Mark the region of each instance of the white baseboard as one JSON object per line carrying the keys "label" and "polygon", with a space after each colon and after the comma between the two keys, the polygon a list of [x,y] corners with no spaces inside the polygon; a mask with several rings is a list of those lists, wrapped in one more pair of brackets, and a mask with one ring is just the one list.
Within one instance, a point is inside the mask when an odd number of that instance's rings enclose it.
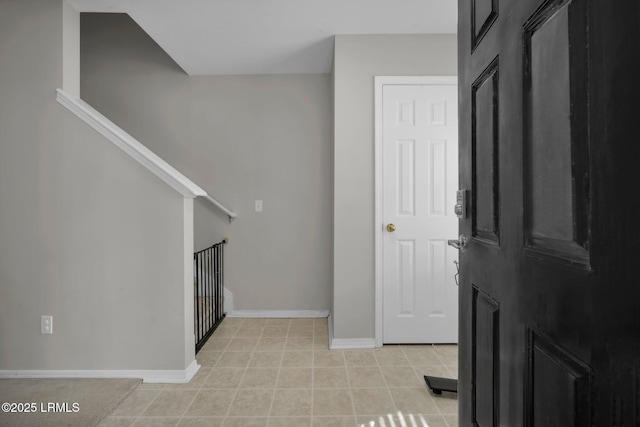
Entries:
{"label": "white baseboard", "polygon": [[228,311],[226,317],[237,318],[319,318],[328,317],[330,311],[326,310],[235,310],[231,312]]}
{"label": "white baseboard", "polygon": [[376,339],[374,338],[343,339],[335,339],[333,336],[333,320],[331,312],[328,317],[329,350],[346,349],[367,349],[376,348]]}
{"label": "white baseboard", "polygon": [[328,320],[328,332],[329,344],[329,348],[331,348],[331,344],[333,340],[333,332],[334,328],[333,321],[332,313],[330,312],[329,311]]}
{"label": "white baseboard", "polygon": [[338,339],[334,338],[330,340],[329,346],[330,350],[343,349],[371,349],[376,348],[376,343],[374,338]]}
{"label": "white baseboard", "polygon": [[6,379],[13,378],[17,379],[40,378],[140,378],[146,383],[188,383],[201,367],[195,360],[184,370],[0,370],[0,379]]}
{"label": "white baseboard", "polygon": [[330,311],[326,310],[234,310],[234,306],[233,293],[225,287],[224,290],[224,308],[226,313],[226,317],[235,318],[317,318],[328,317]]}

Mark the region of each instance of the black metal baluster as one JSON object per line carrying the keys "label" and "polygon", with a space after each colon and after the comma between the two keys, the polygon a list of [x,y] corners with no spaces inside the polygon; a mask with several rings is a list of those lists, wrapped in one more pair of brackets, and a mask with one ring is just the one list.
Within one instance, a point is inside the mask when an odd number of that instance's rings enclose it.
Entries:
{"label": "black metal baluster", "polygon": [[[206,253],[207,263],[207,277],[206,290],[208,295],[208,289],[210,288],[212,279],[211,276],[211,271],[213,267],[212,250],[213,249],[209,248]],[[205,322],[206,324],[206,330],[208,331],[211,327],[210,321],[209,314],[208,310],[205,310],[206,316]],[[206,308],[208,305],[205,298],[203,298],[203,303]]]}
{"label": "black metal baluster", "polygon": [[200,318],[199,295],[199,291],[201,280],[200,274],[201,266],[200,254],[198,252],[195,257],[196,261],[195,284],[195,297],[194,301],[195,305],[196,327],[195,334],[196,332],[196,340],[199,341],[200,339]]}
{"label": "black metal baluster", "polygon": [[212,312],[211,307],[210,300],[212,293],[213,283],[213,279],[211,276],[211,269],[215,268],[215,261],[213,255],[214,248],[211,248],[208,252],[208,256],[210,260],[210,266],[207,290],[207,299],[206,297],[205,302],[207,309],[207,321],[208,329],[212,328],[214,323],[212,317]]}
{"label": "black metal baluster", "polygon": [[219,263],[219,259],[221,248],[221,246],[216,246],[216,259],[215,278],[216,300],[215,299],[216,314],[215,312],[216,318],[216,323],[219,319],[219,315],[220,315],[218,302],[219,292],[220,281],[219,280],[218,273],[217,273],[220,267]]}
{"label": "black metal baluster", "polygon": [[214,271],[212,272],[214,280],[214,285],[213,283],[214,289],[214,298],[212,301],[212,305],[214,308],[214,318],[216,323],[218,320],[218,309],[215,298],[217,297],[218,281],[216,273],[218,266],[218,262],[219,246],[216,245],[214,248],[214,256],[216,261],[214,267]]}
{"label": "black metal baluster", "polygon": [[197,334],[198,326],[198,322],[197,303],[198,293],[197,289],[198,283],[197,273],[198,269],[197,254],[196,252],[194,255],[194,313],[194,333],[196,341],[197,343],[198,339]]}
{"label": "black metal baluster", "polygon": [[209,338],[225,317],[224,310],[223,296],[224,288],[223,278],[224,262],[224,245],[227,241],[223,241],[194,254],[195,281],[194,285],[195,309],[196,353],[201,349]]}
{"label": "black metal baluster", "polygon": [[222,321],[224,314],[223,302],[224,288],[224,244],[226,244],[226,241],[223,241],[220,246],[220,259],[219,263],[220,273],[219,289],[220,295],[219,303],[220,309],[218,313],[218,321]]}

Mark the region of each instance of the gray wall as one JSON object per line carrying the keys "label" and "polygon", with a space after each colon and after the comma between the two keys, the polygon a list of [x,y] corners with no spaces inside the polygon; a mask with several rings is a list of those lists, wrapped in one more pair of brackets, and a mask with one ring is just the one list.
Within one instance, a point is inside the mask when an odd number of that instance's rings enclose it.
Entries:
{"label": "gray wall", "polygon": [[[18,370],[71,369],[184,369],[190,361],[185,354],[183,227],[183,200],[181,196],[57,103],[54,91],[63,84],[63,1],[5,0],[0,3],[0,369]],[[53,335],[40,335],[40,315],[53,315]]]}
{"label": "gray wall", "polygon": [[[230,225],[226,218],[200,201],[196,202],[196,248],[201,248],[225,237],[231,238],[226,250],[226,286],[233,292],[235,310],[329,310],[331,276],[331,84],[329,75],[188,76],[125,14],[81,14],[81,97],[211,194],[237,212],[239,217]],[[254,213],[255,199],[263,200],[264,212]]]}
{"label": "gray wall", "polygon": [[334,227],[333,258],[333,337],[339,339],[374,338],[375,317],[374,198],[374,76],[425,75],[457,75],[456,35],[376,36],[357,36],[341,35],[335,37],[334,68],[334,180],[333,205]]}

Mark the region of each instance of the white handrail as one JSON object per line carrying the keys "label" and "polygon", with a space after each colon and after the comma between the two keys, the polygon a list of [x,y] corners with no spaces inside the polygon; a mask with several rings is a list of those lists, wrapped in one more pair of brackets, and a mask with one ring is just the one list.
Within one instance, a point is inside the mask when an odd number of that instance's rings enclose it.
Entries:
{"label": "white handrail", "polygon": [[68,94],[61,89],[57,89],[57,101],[104,136],[110,141],[125,152],[185,197],[193,198],[198,197],[204,197],[215,206],[223,211],[229,218],[229,223],[238,215],[229,209],[198,186],[118,126],[81,99]]}
{"label": "white handrail", "polygon": [[237,214],[229,209],[220,202],[214,198],[207,194],[207,195],[204,196],[207,200],[217,207],[225,213],[226,213],[229,218],[229,222],[230,222],[237,217]]}
{"label": "white handrail", "polygon": [[208,195],[205,191],[143,145],[130,135],[82,100],[68,94],[61,89],[57,89],[57,101],[105,137],[110,141],[185,197],[192,198]]}

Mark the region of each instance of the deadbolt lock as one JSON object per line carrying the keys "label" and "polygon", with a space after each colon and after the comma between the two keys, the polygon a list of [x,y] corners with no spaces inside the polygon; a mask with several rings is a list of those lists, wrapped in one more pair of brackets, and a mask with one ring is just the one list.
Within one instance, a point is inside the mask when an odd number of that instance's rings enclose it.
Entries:
{"label": "deadbolt lock", "polygon": [[458,190],[456,193],[456,203],[454,207],[454,211],[457,217],[461,219],[466,219],[468,214],[467,209],[467,201],[468,195],[467,197],[468,192],[465,190]]}

